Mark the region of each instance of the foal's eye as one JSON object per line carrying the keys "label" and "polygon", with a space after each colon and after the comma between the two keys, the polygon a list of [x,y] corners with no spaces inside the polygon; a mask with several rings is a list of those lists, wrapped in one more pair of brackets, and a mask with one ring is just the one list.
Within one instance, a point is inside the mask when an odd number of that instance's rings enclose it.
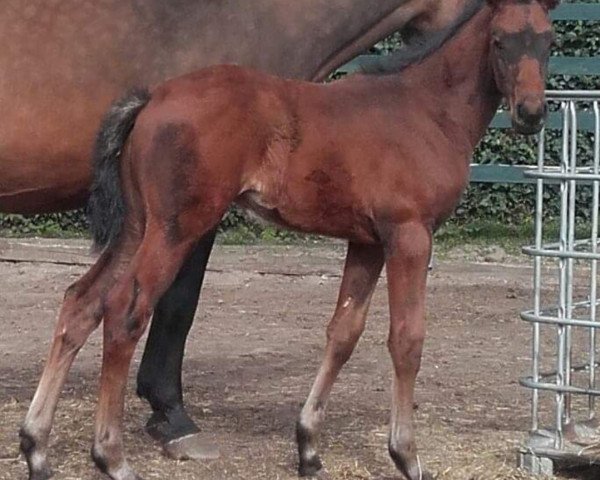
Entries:
{"label": "foal's eye", "polygon": [[499,50],[503,50],[504,49],[504,45],[499,38],[494,38],[493,43],[495,48]]}

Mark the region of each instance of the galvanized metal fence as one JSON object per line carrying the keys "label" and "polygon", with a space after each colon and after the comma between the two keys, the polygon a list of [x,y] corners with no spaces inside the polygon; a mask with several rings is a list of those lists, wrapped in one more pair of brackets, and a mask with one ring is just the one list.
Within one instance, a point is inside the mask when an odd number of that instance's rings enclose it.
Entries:
{"label": "galvanized metal fence", "polygon": [[[548,133],[540,134],[537,167],[524,173],[537,183],[534,244],[522,250],[533,258],[534,268],[532,309],[521,313],[522,319],[532,324],[532,375],[521,379],[521,385],[532,389],[531,433],[520,454],[520,465],[534,473],[552,473],[555,462],[562,461],[580,464],[600,463],[600,426],[596,417],[596,397],[600,396],[598,339],[600,324],[597,313],[599,304],[598,289],[600,174],[600,91],[554,91],[548,93],[548,98],[562,118],[562,139],[560,151],[554,155],[547,149]],[[560,194],[560,217],[557,241],[546,243],[544,200],[550,195]],[[589,209],[586,216],[591,221],[584,238],[577,238],[579,209]],[[577,192],[584,188],[590,189],[590,202],[576,203]],[[581,150],[580,142],[591,142],[592,149]],[[586,117],[589,127],[581,130],[579,124]],[[593,152],[582,156],[581,151]]]}

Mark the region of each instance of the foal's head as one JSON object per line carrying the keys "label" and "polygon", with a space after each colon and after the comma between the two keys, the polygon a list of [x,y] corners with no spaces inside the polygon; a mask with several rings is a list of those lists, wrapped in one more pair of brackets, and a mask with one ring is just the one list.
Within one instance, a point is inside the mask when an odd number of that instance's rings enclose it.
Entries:
{"label": "foal's head", "polygon": [[546,116],[545,81],[550,50],[553,40],[553,31],[548,12],[558,4],[559,0],[488,0],[494,10],[491,26],[492,30],[491,61],[497,86],[509,103],[513,126],[518,133],[533,134],[541,130]]}

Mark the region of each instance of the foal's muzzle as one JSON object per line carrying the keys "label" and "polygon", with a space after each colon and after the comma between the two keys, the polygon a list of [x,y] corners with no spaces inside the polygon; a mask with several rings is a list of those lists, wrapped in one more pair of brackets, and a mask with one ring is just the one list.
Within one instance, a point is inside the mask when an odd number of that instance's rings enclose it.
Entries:
{"label": "foal's muzzle", "polygon": [[547,116],[547,105],[544,98],[528,98],[516,104],[512,119],[513,127],[518,133],[529,135],[539,133],[543,127]]}

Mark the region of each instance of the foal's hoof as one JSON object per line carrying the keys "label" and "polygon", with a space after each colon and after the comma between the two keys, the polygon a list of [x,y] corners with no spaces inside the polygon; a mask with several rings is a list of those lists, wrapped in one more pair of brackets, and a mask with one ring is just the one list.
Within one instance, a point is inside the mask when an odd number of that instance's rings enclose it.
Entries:
{"label": "foal's hoof", "polygon": [[27,462],[29,471],[28,480],[47,480],[53,476],[53,472],[48,463],[45,455],[39,449],[34,436],[28,433],[24,427],[19,431],[20,441],[20,449]]}
{"label": "foal's hoof", "polygon": [[220,457],[220,452],[218,446],[208,439],[202,436],[202,434],[196,433],[172,440],[164,444],[163,448],[166,455],[170,458],[176,460],[187,460],[192,459],[197,461],[212,460],[216,459]]}
{"label": "foal's hoof", "polygon": [[328,478],[327,473],[323,469],[323,465],[318,455],[306,460],[301,460],[299,466],[298,473],[300,477],[304,477],[315,478],[324,480]]}
{"label": "foal's hoof", "polygon": [[53,471],[48,467],[46,466],[39,470],[35,471],[31,471],[29,474],[29,480],[46,480],[50,479],[53,475]]}

